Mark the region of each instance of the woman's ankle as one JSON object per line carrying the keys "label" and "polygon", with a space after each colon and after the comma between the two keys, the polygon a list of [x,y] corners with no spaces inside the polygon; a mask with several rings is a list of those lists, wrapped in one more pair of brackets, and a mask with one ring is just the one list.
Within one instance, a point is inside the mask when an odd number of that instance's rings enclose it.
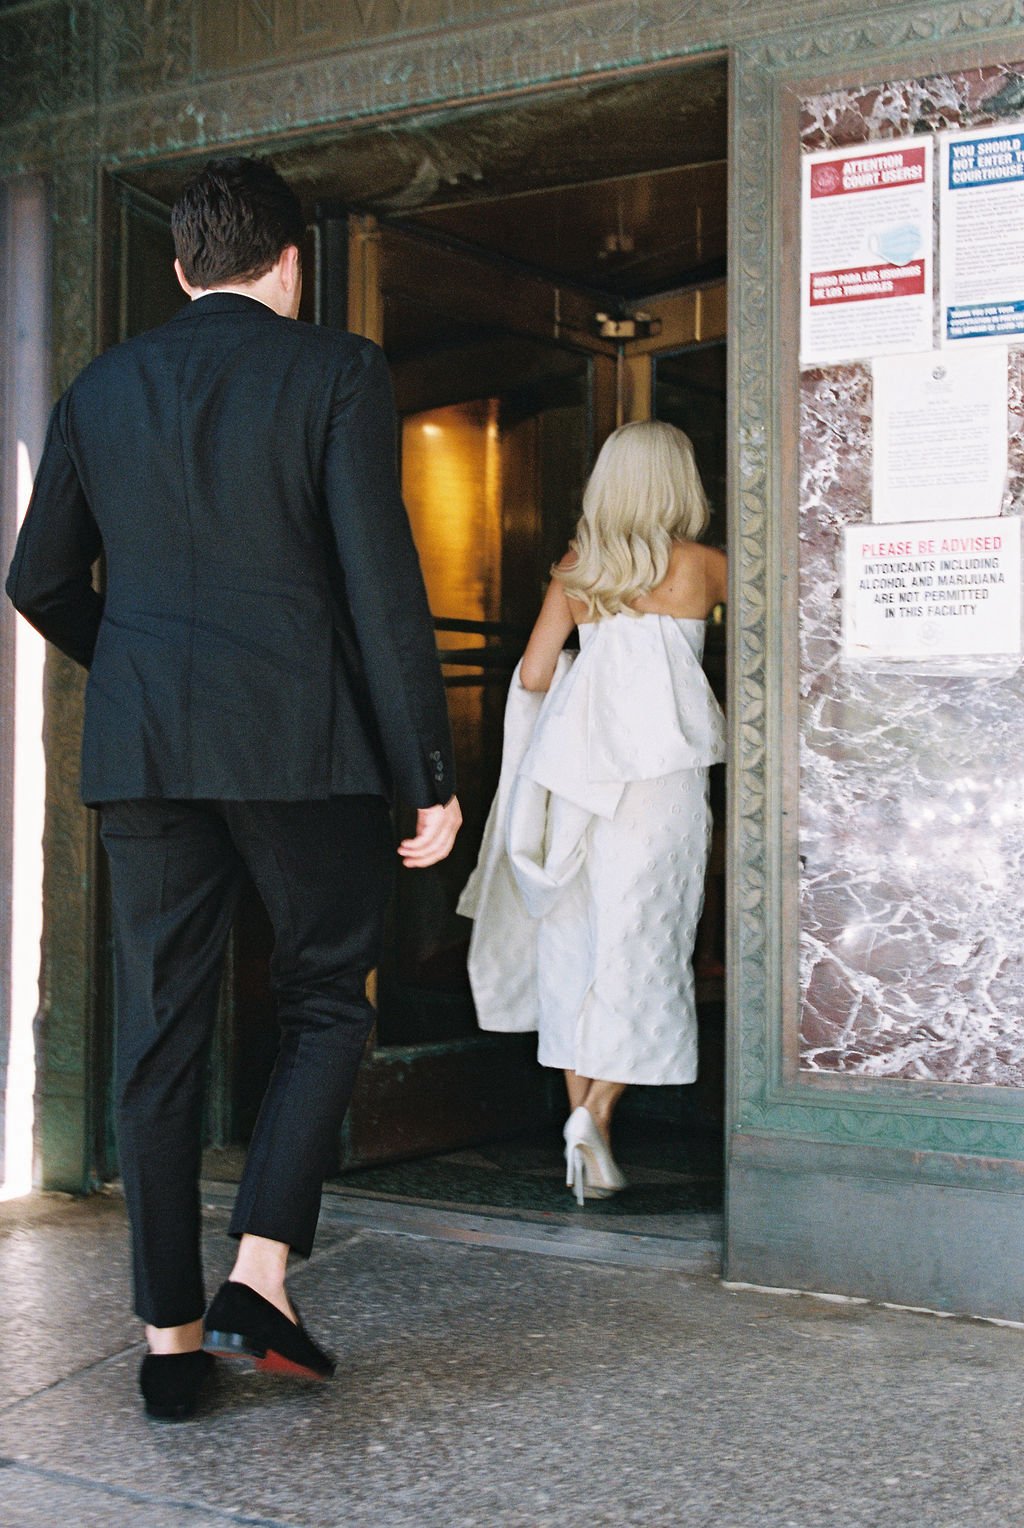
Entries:
{"label": "woman's ankle", "polygon": [[611,1141],[611,1114],[603,1115],[588,1107],[588,1111],[593,1119],[595,1124],[605,1141],[610,1147]]}

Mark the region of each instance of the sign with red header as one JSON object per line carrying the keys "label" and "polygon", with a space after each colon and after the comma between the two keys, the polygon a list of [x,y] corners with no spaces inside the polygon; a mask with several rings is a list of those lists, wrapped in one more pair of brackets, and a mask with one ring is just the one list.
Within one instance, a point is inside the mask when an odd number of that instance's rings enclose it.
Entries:
{"label": "sign with red header", "polygon": [[932,348],[932,141],[930,136],[845,150],[814,153],[804,157],[801,244],[801,364],[823,365],[892,353],[923,351]]}
{"label": "sign with red header", "polygon": [[1015,667],[1021,652],[1021,518],[1009,516],[988,519],[946,520],[886,525],[854,524],[844,528],[843,605],[843,656],[847,661],[904,660],[939,666],[953,659],[961,669],[966,660],[1010,659]]}
{"label": "sign with red header", "polygon": [[924,184],[928,173],[925,146],[921,145],[907,149],[896,147],[884,153],[832,156],[811,166],[810,195],[812,199],[828,196],[871,191],[902,185]]}
{"label": "sign with red header", "polygon": [[904,268],[881,267],[875,266],[842,271],[816,272],[811,277],[810,300],[812,307],[830,303],[870,300],[881,297],[918,295],[924,291],[924,264],[918,261]]}

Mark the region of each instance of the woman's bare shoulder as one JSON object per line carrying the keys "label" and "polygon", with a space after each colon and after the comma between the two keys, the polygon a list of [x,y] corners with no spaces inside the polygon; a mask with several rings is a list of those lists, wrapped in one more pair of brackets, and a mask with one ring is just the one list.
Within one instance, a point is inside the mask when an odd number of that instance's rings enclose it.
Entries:
{"label": "woman's bare shoulder", "polygon": [[726,564],[726,554],[717,548],[704,543],[690,540],[680,540],[673,543],[672,554],[672,562],[679,566],[689,565],[695,568],[724,568]]}
{"label": "woman's bare shoulder", "polygon": [[728,586],[728,562],[726,552],[716,547],[705,546],[701,549],[705,552],[708,587],[713,590],[716,596],[714,603],[716,604],[726,601]]}
{"label": "woman's bare shoulder", "polygon": [[723,579],[727,576],[727,555],[725,551],[716,547],[701,544],[700,548],[705,558],[705,565],[709,572],[713,572]]}
{"label": "woman's bare shoulder", "polygon": [[683,618],[704,619],[711,609],[724,598],[725,580],[725,558],[718,550],[693,541],[678,541],[673,544],[667,573],[661,584],[634,607],[642,611],[647,610]]}
{"label": "woman's bare shoulder", "polygon": [[685,548],[689,563],[694,575],[713,598],[713,603],[717,603],[724,598],[727,579],[727,561],[726,554],[718,548],[700,542],[687,542],[680,544]]}
{"label": "woman's bare shoulder", "polygon": [[[553,579],[552,584],[557,586],[561,591],[566,602],[566,607],[571,614],[574,622],[578,624],[586,619],[586,602],[573,595],[567,591],[558,579]],[[556,571],[568,572],[575,568],[578,562],[578,554],[575,548],[571,546],[555,566]]]}

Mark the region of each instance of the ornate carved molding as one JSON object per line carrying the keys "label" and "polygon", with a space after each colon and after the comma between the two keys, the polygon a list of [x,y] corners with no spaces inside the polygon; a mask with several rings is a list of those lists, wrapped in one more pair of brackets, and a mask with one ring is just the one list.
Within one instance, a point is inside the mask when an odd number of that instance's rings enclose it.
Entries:
{"label": "ornate carved molding", "polygon": [[141,98],[179,83],[189,82],[195,77],[194,58],[194,0],[110,0],[101,7],[99,19],[99,75],[101,100],[127,96]]}
{"label": "ornate carved molding", "polygon": [[[293,16],[282,32],[259,22],[270,41],[258,71],[240,50],[229,74],[202,71],[203,10],[223,15],[227,7],[198,0],[121,0],[99,9],[99,23],[90,4],[72,6],[66,1],[30,10],[31,47],[13,40],[25,14],[0,12],[0,96],[15,103],[0,134],[0,167],[19,169],[75,154],[118,162],[203,149],[213,143],[238,142],[391,112],[692,55],[769,35],[807,14],[798,0],[631,0],[582,0],[550,6],[527,0],[513,8],[487,0],[453,11],[447,0],[386,0],[396,13],[391,35],[358,35],[356,7],[333,8],[331,29],[323,28],[319,3],[243,7],[259,23],[258,13]],[[889,14],[880,0],[825,0],[815,9],[819,24],[800,33],[799,54],[780,46],[790,62],[827,46],[829,21],[875,14]],[[37,71],[44,81],[45,112],[57,136],[49,151],[20,129],[19,118],[39,116],[34,82]],[[72,142],[59,117],[89,101],[95,50],[100,106],[94,126],[80,119]],[[314,55],[300,61],[273,55],[272,38],[286,34]],[[861,18],[835,46],[839,53],[871,34],[875,23]],[[67,33],[72,11],[80,27],[73,48],[53,47],[53,38]],[[368,27],[386,14],[384,0],[362,0]],[[1020,10],[1016,0],[995,0],[971,9],[994,13]],[[905,29],[914,30],[904,5]]]}
{"label": "ornate carved molding", "polygon": [[0,12],[0,96],[5,124],[45,120],[92,101],[95,45],[95,16],[92,4],[75,5],[66,0],[43,7]]}
{"label": "ornate carved molding", "polygon": [[732,673],[730,818],[735,884],[732,897],[729,971],[732,1013],[743,1016],[732,1054],[734,1122],[745,1125],[766,1091],[772,1029],[769,939],[774,932],[768,852],[769,821],[766,740],[769,684],[768,657],[767,603],[770,490],[770,432],[773,420],[771,291],[772,265],[771,137],[764,127],[772,115],[771,78],[739,49],[732,81],[737,110],[733,126],[731,183],[733,219],[730,306],[737,342],[730,348],[734,479],[731,530],[733,588],[730,600]]}
{"label": "ornate carved molding", "polygon": [[[848,65],[858,58],[874,60],[869,78],[880,79],[900,54],[915,54],[914,73],[920,73],[923,50],[932,45],[995,35],[1021,25],[1024,15],[1022,0],[978,0],[972,4],[896,5],[877,15],[861,15],[847,22],[836,16],[830,24],[795,27],[783,36],[769,36],[751,53],[772,71],[808,73],[830,63]],[[879,72],[879,64],[885,59],[886,67]]]}

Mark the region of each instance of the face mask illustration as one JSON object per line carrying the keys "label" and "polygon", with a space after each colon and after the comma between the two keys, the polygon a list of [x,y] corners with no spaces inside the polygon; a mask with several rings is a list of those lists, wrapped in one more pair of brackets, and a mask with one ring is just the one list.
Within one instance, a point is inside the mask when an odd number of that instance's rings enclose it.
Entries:
{"label": "face mask illustration", "polygon": [[919,227],[914,224],[890,225],[874,233],[868,238],[868,247],[873,255],[881,261],[898,266],[904,266],[914,259],[920,251],[921,235]]}

